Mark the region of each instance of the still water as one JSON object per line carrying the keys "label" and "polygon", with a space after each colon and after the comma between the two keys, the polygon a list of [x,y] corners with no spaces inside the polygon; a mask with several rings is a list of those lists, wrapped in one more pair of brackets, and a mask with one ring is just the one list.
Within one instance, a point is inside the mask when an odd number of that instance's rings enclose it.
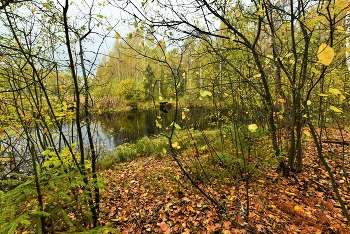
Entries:
{"label": "still water", "polygon": [[[165,132],[167,127],[170,127],[175,118],[175,109],[167,110],[168,114],[157,109],[150,109],[148,110],[139,110],[129,111],[122,113],[113,113],[94,116],[91,127],[93,134],[94,144],[98,152],[105,151],[112,151],[118,146],[126,142],[133,143],[139,139],[145,137],[150,137]],[[0,171],[6,172],[0,175],[0,181],[4,178],[8,178],[11,172],[24,173],[30,174],[32,171],[31,156],[28,143],[24,135],[0,140],[1,145],[0,162]],[[180,110],[177,113],[176,123],[183,129],[191,128],[205,130],[203,129],[217,128],[219,124],[224,124],[232,118],[232,110],[216,110],[213,108],[190,108],[192,109]],[[70,143],[78,142],[75,126],[64,125],[62,129]],[[86,128],[83,123],[82,131],[83,135],[84,145],[88,147],[88,140]],[[61,137],[57,133],[53,132],[56,137],[54,139],[57,145],[65,145]],[[47,149],[38,145],[40,153]],[[244,116],[240,116],[241,121],[245,121],[248,119]],[[32,131],[34,137],[38,133],[34,130]]]}
{"label": "still water", "polygon": [[[110,150],[126,142],[132,143],[137,141],[137,139],[147,136],[149,137],[161,133],[167,127],[169,127],[173,121],[175,115],[174,110],[171,110],[167,113],[154,109],[148,110],[138,110],[121,113],[113,113],[94,116],[94,121],[93,126],[95,130],[95,140],[98,144],[108,150]],[[219,114],[218,112],[214,112],[207,108],[193,108],[193,109],[178,112],[177,122],[182,128],[191,127],[195,129],[206,129],[213,125]],[[156,119],[162,127],[161,130],[156,124]],[[183,121],[182,117],[186,117]]]}

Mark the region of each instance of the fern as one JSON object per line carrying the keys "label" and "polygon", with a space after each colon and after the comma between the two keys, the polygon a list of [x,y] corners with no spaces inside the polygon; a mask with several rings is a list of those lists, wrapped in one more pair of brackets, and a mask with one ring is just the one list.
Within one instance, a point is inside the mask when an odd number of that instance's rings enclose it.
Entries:
{"label": "fern", "polygon": [[31,222],[29,220],[30,218],[28,214],[22,214],[14,219],[6,225],[0,229],[0,233],[6,233],[11,234],[15,233],[15,232],[17,228],[20,224],[26,226],[32,225],[31,224]]}

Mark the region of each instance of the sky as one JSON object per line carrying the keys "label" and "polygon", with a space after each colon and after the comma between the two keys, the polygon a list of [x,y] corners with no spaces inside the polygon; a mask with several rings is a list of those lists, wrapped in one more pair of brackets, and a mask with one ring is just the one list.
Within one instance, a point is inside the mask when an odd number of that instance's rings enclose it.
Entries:
{"label": "sky", "polygon": [[[107,55],[113,48],[116,41],[115,35],[117,31],[123,38],[134,29],[132,22],[129,26],[127,20],[133,20],[133,16],[118,8],[126,6],[122,5],[117,6],[117,5],[127,1],[113,0],[71,0],[68,12],[70,23],[76,28],[80,28],[87,25],[88,20],[87,13],[91,11],[91,13],[95,19],[92,24],[93,32],[89,38],[91,40],[85,40],[84,46],[86,51],[84,53],[88,61],[94,61],[97,53],[97,58],[94,66],[87,66],[92,69],[92,74],[96,73],[96,69],[102,59],[103,55]],[[33,11],[37,8],[39,9],[39,5],[37,6],[29,4],[18,11],[25,11],[31,13],[30,10]],[[59,6],[64,4],[66,0],[56,0],[55,2],[58,9],[62,8]],[[62,61],[67,60],[67,55],[59,55],[62,56]],[[135,4],[140,4],[142,0],[131,1]],[[4,29],[0,23],[0,35]],[[127,6],[125,9],[130,12],[132,12],[131,8]],[[42,7],[43,2],[40,2],[40,7]],[[75,46],[77,52],[79,50],[77,46]],[[61,50],[65,50],[64,45]],[[83,29],[83,33],[87,31]],[[169,0],[172,1],[176,0]]]}

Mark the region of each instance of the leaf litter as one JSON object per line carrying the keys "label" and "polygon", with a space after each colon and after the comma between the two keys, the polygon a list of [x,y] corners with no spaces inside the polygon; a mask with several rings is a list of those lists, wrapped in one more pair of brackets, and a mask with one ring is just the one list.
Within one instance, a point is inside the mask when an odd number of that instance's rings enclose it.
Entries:
{"label": "leaf litter", "polygon": [[[115,164],[115,168],[100,171],[100,176],[105,180],[105,187],[101,189],[101,210],[100,221],[101,225],[109,225],[120,229],[121,233],[266,233],[350,233],[339,204],[334,195],[327,173],[315,155],[316,151],[312,141],[305,144],[304,157],[304,170],[287,178],[277,172],[275,168],[265,168],[261,175],[252,175],[248,192],[250,209],[248,219],[246,215],[246,190],[243,182],[234,183],[229,179],[213,180],[208,190],[212,195],[226,207],[226,214],[222,214],[192,186],[172,159],[167,155],[160,157],[142,157],[127,163]],[[328,143],[324,145],[325,154],[336,177],[341,194],[346,206],[350,207],[350,199],[349,186],[347,178],[350,174],[349,146],[342,150],[343,145]],[[340,152],[344,152],[343,157],[334,156]]]}

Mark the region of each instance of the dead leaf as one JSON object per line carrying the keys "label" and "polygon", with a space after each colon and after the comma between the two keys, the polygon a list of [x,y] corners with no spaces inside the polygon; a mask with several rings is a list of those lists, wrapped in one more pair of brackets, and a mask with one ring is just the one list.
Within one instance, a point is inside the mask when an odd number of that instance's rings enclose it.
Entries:
{"label": "dead leaf", "polygon": [[160,227],[164,234],[170,234],[171,232],[171,231],[170,227],[167,223],[163,222],[157,225]]}

